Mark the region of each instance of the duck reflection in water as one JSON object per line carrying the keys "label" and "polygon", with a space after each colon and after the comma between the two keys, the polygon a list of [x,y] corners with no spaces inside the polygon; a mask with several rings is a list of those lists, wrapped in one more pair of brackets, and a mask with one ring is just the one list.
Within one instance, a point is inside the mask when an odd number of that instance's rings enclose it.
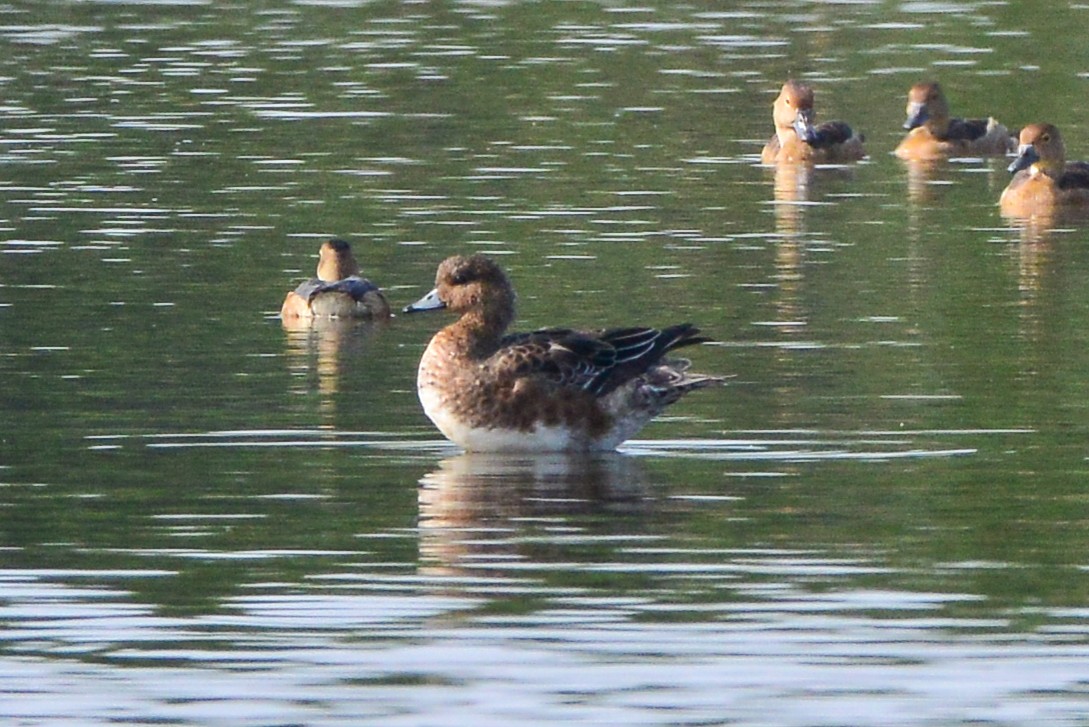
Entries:
{"label": "duck reflection in water", "polygon": [[[561,527],[555,519],[606,512],[610,517],[637,514],[645,510],[646,479],[638,458],[611,452],[570,455],[512,455],[468,453],[441,461],[437,469],[421,478],[418,494],[421,568],[432,574],[492,571],[506,573],[505,564],[527,557],[527,535],[548,547],[549,533]],[[569,523],[562,535],[570,536]]]}
{"label": "duck reflection in water", "polygon": [[319,397],[319,410],[323,417],[331,416],[335,411],[335,401],[342,379],[347,375],[353,364],[364,360],[363,354],[373,337],[382,326],[376,322],[339,318],[326,318],[302,321],[296,320],[289,324],[285,321],[285,357],[292,376],[292,391],[306,396],[316,392]]}
{"label": "duck reflection in water", "polygon": [[810,186],[817,170],[807,164],[784,162],[774,166],[774,211],[776,227],[779,237],[776,244],[776,299],[777,318],[781,325],[777,329],[784,333],[794,334],[804,327],[806,315],[802,305],[801,292],[804,280],[803,266],[805,243],[805,212],[810,203]]}
{"label": "duck reflection in water", "polygon": [[802,305],[801,292],[803,283],[806,245],[809,240],[805,217],[810,208],[829,203],[814,200],[815,191],[825,184],[847,184],[853,181],[855,175],[853,166],[815,166],[803,163],[781,162],[771,168],[774,174],[773,203],[776,231],[778,235],[776,253],[776,283],[778,291],[777,306],[783,331],[791,334],[803,331],[807,313]]}
{"label": "duck reflection in water", "polygon": [[910,223],[913,228],[917,228],[920,222],[919,215],[919,207],[938,201],[940,197],[939,192],[952,184],[950,177],[950,167],[948,161],[944,159],[902,159],[906,172],[908,200],[910,204],[909,209]]}

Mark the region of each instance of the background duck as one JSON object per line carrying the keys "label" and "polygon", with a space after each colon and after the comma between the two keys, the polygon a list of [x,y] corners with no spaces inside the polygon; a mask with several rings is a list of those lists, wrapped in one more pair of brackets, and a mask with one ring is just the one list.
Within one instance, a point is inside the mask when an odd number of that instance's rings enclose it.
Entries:
{"label": "background duck", "polygon": [[332,239],[322,244],[320,249],[316,277],[303,282],[294,290],[288,293],[281,308],[281,317],[286,320],[291,319],[322,317],[346,317],[384,319],[389,317],[390,309],[387,301],[377,286],[359,275],[360,269],[352,253],[349,243],[340,239]]}
{"label": "background duck", "polygon": [[775,134],[762,149],[761,163],[769,164],[779,162],[840,162],[855,161],[864,157],[863,137],[854,133],[849,125],[841,121],[831,121],[815,125],[814,94],[809,86],[790,79],[783,86],[773,105],[773,121],[775,125]]}
{"label": "background duck", "polygon": [[1065,147],[1058,128],[1051,124],[1035,123],[1021,129],[1017,158],[1007,167],[1014,176],[1000,197],[1000,207],[1003,214],[1018,217],[1047,212],[1059,207],[1089,207],[1089,162],[1067,162]]}
{"label": "background duck", "polygon": [[935,82],[919,82],[909,90],[904,128],[910,130],[895,150],[895,154],[903,160],[922,160],[956,156],[1004,155],[1016,150],[1016,142],[1007,129],[993,118],[982,119],[965,119],[950,117],[948,104],[939,84]]}
{"label": "background duck", "polygon": [[445,436],[469,451],[578,451],[614,449],[665,408],[690,391],[720,382],[720,378],[687,373],[688,361],[664,359],[670,350],[707,341],[692,324],[682,324],[661,329],[634,327],[591,332],[555,328],[526,333],[503,335],[514,317],[514,291],[499,265],[482,255],[448,257],[438,268],[435,289],[405,309],[406,313],[447,308],[460,315],[458,320],[435,334],[419,362],[417,391],[425,412]]}

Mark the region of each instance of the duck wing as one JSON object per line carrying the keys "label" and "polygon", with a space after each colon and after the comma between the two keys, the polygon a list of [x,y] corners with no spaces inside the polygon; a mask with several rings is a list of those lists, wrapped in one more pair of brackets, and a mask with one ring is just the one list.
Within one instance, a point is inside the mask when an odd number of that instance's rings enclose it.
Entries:
{"label": "duck wing", "polygon": [[597,331],[582,331],[555,328],[510,335],[501,340],[499,350],[484,363],[510,376],[542,376],[558,386],[575,386],[598,396],[604,395],[646,371],[672,349],[707,341],[692,324],[682,324],[662,329],[643,327],[616,328]]}
{"label": "duck wing", "polygon": [[378,286],[366,279],[356,276],[352,276],[340,280],[331,282],[313,278],[303,282],[295,289],[295,293],[309,302],[320,293],[337,292],[346,294],[355,300],[361,300],[367,293],[379,290]]}
{"label": "duck wing", "polygon": [[845,143],[854,136],[854,130],[844,121],[828,121],[813,127],[812,132],[806,135],[803,140],[814,148],[822,148],[834,146]]}
{"label": "duck wing", "polygon": [[943,140],[956,141],[974,141],[985,136],[991,127],[988,119],[968,119],[954,118],[950,120],[948,129]]}
{"label": "duck wing", "polygon": [[1068,162],[1065,167],[1059,181],[1060,188],[1065,189],[1089,189],[1089,163],[1085,162]]}

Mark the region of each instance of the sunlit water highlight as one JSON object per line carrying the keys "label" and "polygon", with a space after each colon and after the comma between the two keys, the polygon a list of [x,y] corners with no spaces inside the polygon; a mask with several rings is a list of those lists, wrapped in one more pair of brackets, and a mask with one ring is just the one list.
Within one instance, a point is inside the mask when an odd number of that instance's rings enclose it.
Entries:
{"label": "sunlit water highlight", "polygon": [[[939,76],[959,113],[1059,124],[1074,159],[1089,154],[1079,104],[1086,75],[1085,8],[976,3],[743,3],[729,9],[520,2],[391,5],[350,0],[244,3],[60,0],[1,8],[0,185],[0,719],[14,724],[673,725],[1082,725],[1089,710],[1089,553],[1084,538],[1089,308],[1084,220],[1055,218],[1014,225],[996,212],[1007,161],[964,157],[931,166],[893,160],[909,84]],[[312,272],[321,240],[343,235],[396,306],[426,292],[444,255],[477,250],[501,258],[519,291],[519,327],[697,322],[716,343],[690,351],[696,369],[729,377],[727,388],[692,395],[611,456],[469,457],[438,437],[415,401],[414,368],[436,319],[285,330],[275,315],[285,291]],[[821,118],[844,118],[865,132],[870,155],[861,165],[771,169],[756,166],[777,87],[792,73],[815,83]]]}

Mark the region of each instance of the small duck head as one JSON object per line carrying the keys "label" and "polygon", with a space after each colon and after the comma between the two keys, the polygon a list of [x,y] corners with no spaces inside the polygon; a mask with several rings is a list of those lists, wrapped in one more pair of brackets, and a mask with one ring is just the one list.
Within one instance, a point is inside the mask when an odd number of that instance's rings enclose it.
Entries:
{"label": "small duck head", "polygon": [[922,82],[914,84],[909,92],[906,110],[907,118],[903,126],[904,129],[910,130],[931,122],[942,122],[948,119],[949,110],[947,102],[939,84],[935,82]]}
{"label": "small duck head", "polygon": [[513,320],[515,296],[513,289],[506,275],[497,263],[484,255],[477,254],[470,256],[452,256],[443,261],[438,267],[434,288],[417,302],[405,307],[404,312],[409,313],[443,309],[448,309],[458,314],[477,313],[502,330]]}
{"label": "small duck head", "polygon": [[334,282],[360,274],[360,268],[351,251],[350,244],[342,239],[334,238],[322,244],[319,253],[319,261],[317,267],[317,278],[326,282]]}
{"label": "small duck head", "polygon": [[1043,123],[1034,123],[1023,128],[1019,135],[1019,144],[1016,157],[1007,169],[1011,174],[1028,168],[1031,174],[1045,173],[1054,176],[1060,176],[1065,166],[1065,147],[1058,129],[1054,125]]}
{"label": "small duck head", "polygon": [[809,142],[815,135],[813,128],[815,118],[813,90],[809,86],[793,80],[788,80],[783,86],[773,105],[773,119],[777,128],[784,129],[793,129],[800,138]]}

